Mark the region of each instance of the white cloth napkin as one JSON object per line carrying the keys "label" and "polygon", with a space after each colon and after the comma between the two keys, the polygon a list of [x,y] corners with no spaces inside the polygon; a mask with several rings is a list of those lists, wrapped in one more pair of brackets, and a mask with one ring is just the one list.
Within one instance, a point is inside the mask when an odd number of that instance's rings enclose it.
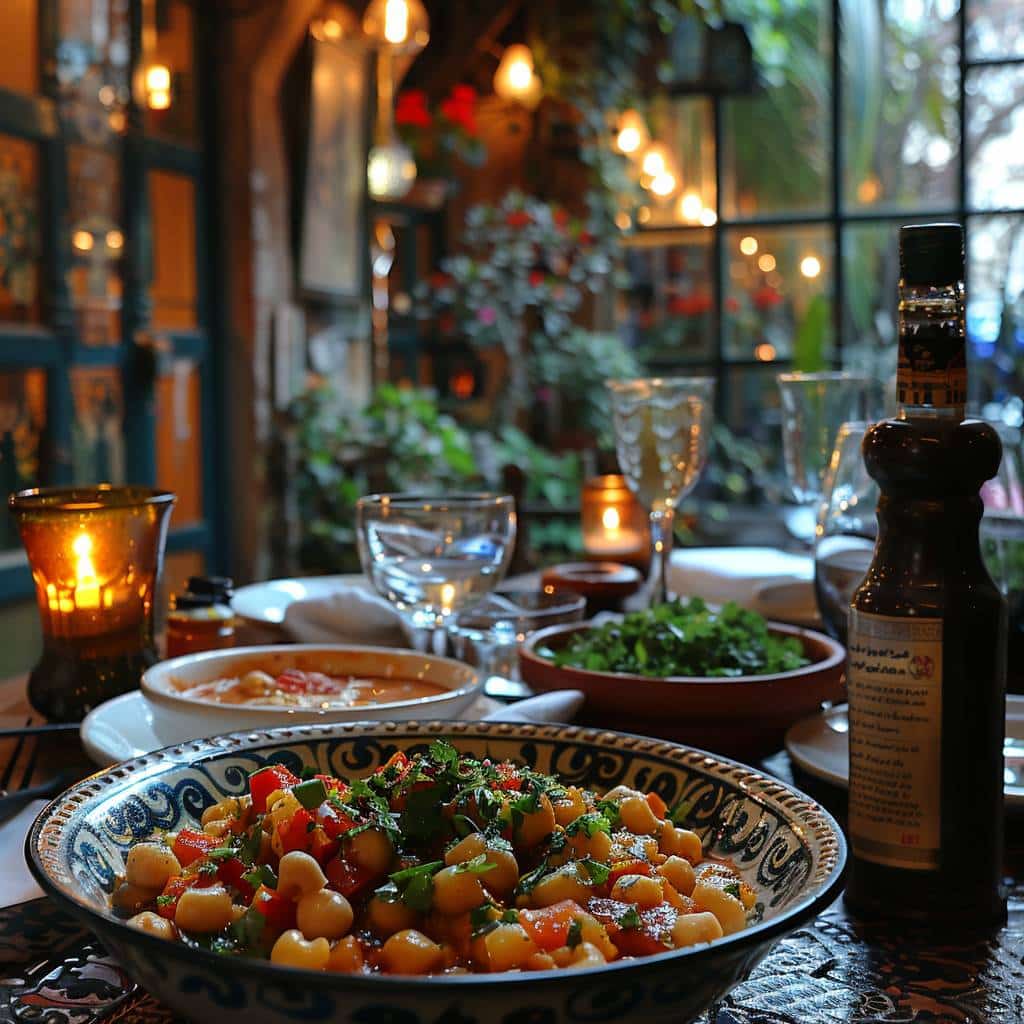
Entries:
{"label": "white cloth napkin", "polygon": [[688,596],[699,596],[712,603],[736,602],[769,618],[814,625],[818,619],[813,587],[814,565],[811,555],[797,555],[765,547],[683,548],[672,553],[667,585],[673,592]]}
{"label": "white cloth napkin", "polygon": [[[46,801],[35,801],[27,806],[14,817],[0,827],[0,907],[10,906],[43,896],[43,892],[35,883],[25,863],[23,854],[25,838],[36,816],[46,805]],[[486,720],[506,722],[525,722],[538,724],[571,722],[584,702],[584,694],[576,689],[551,692],[501,707],[485,716]]]}
{"label": "white cloth napkin", "polygon": [[287,606],[284,617],[284,628],[296,641],[304,643],[354,643],[390,647],[409,647],[410,638],[401,616],[385,599],[361,586],[341,584],[338,590],[325,597],[294,602]]}

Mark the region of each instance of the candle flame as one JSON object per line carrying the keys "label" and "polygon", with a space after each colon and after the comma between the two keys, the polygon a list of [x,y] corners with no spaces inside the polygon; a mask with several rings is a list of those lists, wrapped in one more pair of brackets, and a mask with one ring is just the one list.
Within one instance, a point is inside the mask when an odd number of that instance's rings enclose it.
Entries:
{"label": "candle flame", "polygon": [[606,507],[602,514],[602,524],[606,530],[613,531],[618,530],[621,524],[621,519],[619,511],[613,507]]}
{"label": "candle flame", "polygon": [[90,608],[100,608],[101,596],[95,567],[92,558],[93,540],[88,534],[83,533],[72,542],[72,550],[76,557],[75,569],[76,583],[74,594],[75,606],[81,609]]}
{"label": "candle flame", "polygon": [[450,583],[444,583],[440,590],[440,596],[442,607],[443,614],[449,614],[455,597],[455,587]]}
{"label": "candle flame", "polygon": [[395,45],[403,43],[408,35],[409,10],[406,0],[387,0],[385,7],[385,18],[384,33],[386,41]]}

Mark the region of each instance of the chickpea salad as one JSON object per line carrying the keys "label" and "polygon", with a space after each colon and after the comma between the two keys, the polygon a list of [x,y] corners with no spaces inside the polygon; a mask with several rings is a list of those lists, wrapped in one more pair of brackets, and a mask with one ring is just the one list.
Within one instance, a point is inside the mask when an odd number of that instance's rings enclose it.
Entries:
{"label": "chickpea salad", "polygon": [[669,809],[657,795],[618,786],[603,796],[515,764],[471,757],[438,740],[423,754],[396,754],[369,778],[346,781],[305,770],[302,777],[275,763],[251,774],[248,794],[206,808],[199,829],[186,828],[133,845],[112,898],[114,908],[139,930],[229,956],[263,957],[280,964],[322,971],[416,975],[529,971],[591,967],[624,958],[652,955],[711,941],[744,928],[754,913],[755,893],[728,864],[704,858],[699,836],[675,823],[686,808]]}

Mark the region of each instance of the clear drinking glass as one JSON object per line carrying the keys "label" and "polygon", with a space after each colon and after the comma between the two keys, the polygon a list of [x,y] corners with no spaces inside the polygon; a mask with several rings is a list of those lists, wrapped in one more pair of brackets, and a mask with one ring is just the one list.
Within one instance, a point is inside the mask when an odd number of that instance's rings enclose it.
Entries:
{"label": "clear drinking glass", "polygon": [[787,478],[795,500],[806,510],[805,523],[799,518],[790,524],[792,532],[803,540],[812,541],[814,536],[814,508],[822,501],[824,475],[830,461],[839,427],[846,422],[867,419],[876,411],[869,407],[874,386],[868,378],[841,371],[808,373],[794,372],[777,375],[781,399],[783,452]]}
{"label": "clear drinking glass", "polygon": [[448,627],[454,615],[478,601],[500,583],[511,560],[516,532],[516,514],[512,496],[477,493],[446,496],[407,494],[379,494],[361,497],[356,506],[358,548],[362,567],[377,591],[399,610],[413,629],[418,649],[425,649],[434,631]]}
{"label": "clear drinking glass", "polygon": [[611,396],[616,449],[620,469],[628,485],[649,514],[652,551],[649,586],[651,606],[667,601],[666,576],[673,538],[673,519],[676,506],[696,486],[707,459],[713,415],[715,380],[707,377],[682,377],[606,381]]}
{"label": "clear drinking glass", "polygon": [[450,631],[456,657],[478,668],[487,680],[486,691],[492,696],[517,698],[530,695],[529,689],[519,682],[518,648],[536,630],[553,625],[583,621],[587,599],[572,592],[546,589],[541,590],[496,592],[488,595],[472,607],[458,614]]}

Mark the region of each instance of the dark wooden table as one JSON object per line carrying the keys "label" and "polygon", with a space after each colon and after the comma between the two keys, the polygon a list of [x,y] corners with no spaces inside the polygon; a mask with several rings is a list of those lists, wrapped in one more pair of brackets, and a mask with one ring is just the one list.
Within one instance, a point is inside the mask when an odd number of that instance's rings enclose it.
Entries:
{"label": "dark wooden table", "polygon": [[[1005,927],[988,934],[939,936],[929,930],[901,928],[883,922],[863,923],[848,915],[841,900],[811,923],[781,942],[744,983],[708,1011],[701,1024],[934,1024],[1024,1024],[1024,820],[1008,819],[1009,918]],[[44,898],[0,910],[0,1022],[39,1022],[43,1024],[97,1024],[101,1021],[131,1024],[170,1024],[176,1018],[133,984],[88,933]],[[846,795],[795,771],[783,752],[763,763],[767,770],[804,788],[842,818]],[[53,756],[66,761],[76,755],[66,735],[52,743]],[[0,765],[11,751],[0,747]]]}

